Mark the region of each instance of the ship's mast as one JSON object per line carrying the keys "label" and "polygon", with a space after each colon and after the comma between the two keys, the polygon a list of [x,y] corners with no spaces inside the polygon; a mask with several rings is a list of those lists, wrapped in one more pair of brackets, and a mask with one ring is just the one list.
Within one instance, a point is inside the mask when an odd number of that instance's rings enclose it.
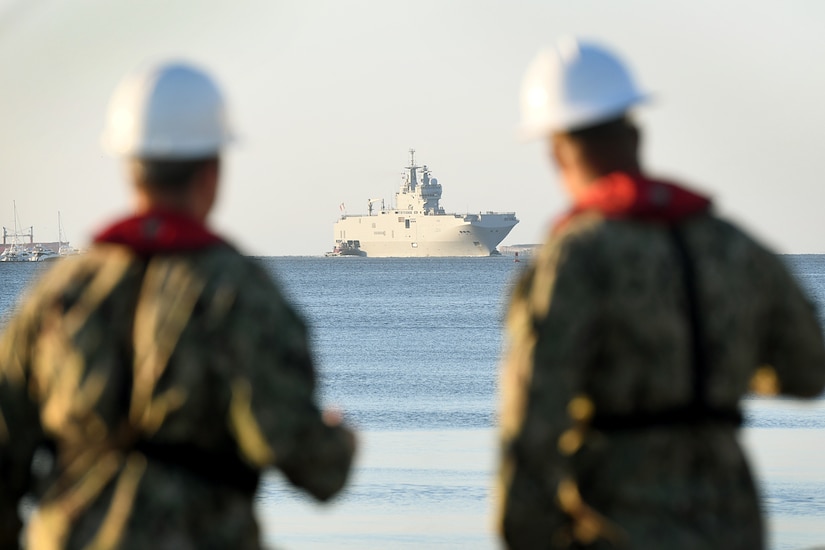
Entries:
{"label": "ship's mast", "polygon": [[417,169],[421,167],[415,165],[414,156],[416,150],[410,147],[409,151],[411,159],[410,166],[406,167],[410,172],[410,176],[409,181],[410,191],[414,191],[416,187],[417,183]]}

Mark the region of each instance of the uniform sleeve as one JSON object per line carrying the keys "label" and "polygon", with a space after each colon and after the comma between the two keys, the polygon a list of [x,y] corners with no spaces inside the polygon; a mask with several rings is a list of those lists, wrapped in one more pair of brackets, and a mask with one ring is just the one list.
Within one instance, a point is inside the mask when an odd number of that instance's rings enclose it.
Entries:
{"label": "uniform sleeve", "polygon": [[235,350],[242,358],[244,376],[236,378],[232,383],[232,401],[230,407],[230,421],[232,430],[245,459],[260,468],[274,465],[280,469],[293,484],[304,489],[319,500],[327,500],[341,490],[346,483],[354,452],[354,438],[352,433],[342,425],[331,426],[324,422],[316,400],[314,371],[304,324],[295,312],[277,292],[271,292],[266,308],[244,314],[239,322],[247,324],[238,340],[244,343]]}
{"label": "uniform sleeve", "polygon": [[821,393],[825,387],[825,347],[822,329],[818,321],[814,307],[800,287],[779,259],[772,255],[768,260],[772,263],[775,274],[769,294],[771,301],[767,322],[767,336],[763,341],[762,363],[773,368],[778,382],[778,391],[784,394],[805,397],[812,397]]}
{"label": "uniform sleeve", "polygon": [[0,549],[17,548],[17,541],[22,525],[18,512],[18,505],[22,497],[29,489],[32,459],[36,448],[43,440],[37,407],[29,397],[29,354],[31,346],[32,315],[24,312],[13,319],[0,337]]}
{"label": "uniform sleeve", "polygon": [[588,400],[581,395],[583,374],[596,352],[595,335],[599,302],[599,292],[594,281],[594,270],[586,254],[565,243],[552,244],[545,246],[536,263],[519,284],[512,299],[508,320],[508,346],[502,372],[502,390],[501,433],[502,457],[499,475],[500,528],[509,545],[520,548],[548,547],[548,541],[563,539],[570,531],[570,516],[561,510],[579,506],[575,480],[570,479],[568,462],[581,441],[576,418],[586,411]]}

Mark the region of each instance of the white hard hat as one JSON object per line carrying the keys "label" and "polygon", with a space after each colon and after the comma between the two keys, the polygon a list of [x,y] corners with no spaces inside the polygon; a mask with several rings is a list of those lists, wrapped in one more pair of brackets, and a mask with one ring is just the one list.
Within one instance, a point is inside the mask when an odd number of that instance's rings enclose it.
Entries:
{"label": "white hard hat", "polygon": [[559,42],[554,48],[540,52],[529,65],[522,83],[521,96],[522,125],[521,134],[526,139],[545,137],[555,132],[588,127],[621,115],[632,106],[647,99],[648,95],[638,89],[628,69],[615,54],[598,45],[573,39],[567,39]]}
{"label": "white hard hat", "polygon": [[124,78],[115,91],[109,104],[106,126],[102,139],[104,148],[112,155],[141,158],[172,159],[194,159],[216,154],[232,137],[227,124],[224,100],[215,82],[202,70],[185,63],[168,63],[137,71]]}

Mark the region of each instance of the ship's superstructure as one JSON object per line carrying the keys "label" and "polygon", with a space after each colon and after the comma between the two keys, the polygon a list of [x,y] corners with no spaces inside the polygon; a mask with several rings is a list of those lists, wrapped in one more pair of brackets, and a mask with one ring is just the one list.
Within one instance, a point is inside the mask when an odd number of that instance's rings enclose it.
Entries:
{"label": "ship's superstructure", "polygon": [[399,190],[395,195],[395,207],[386,207],[382,199],[368,199],[368,215],[343,215],[334,224],[335,249],[350,248],[357,249],[368,257],[423,257],[456,256],[486,256],[498,254],[496,247],[518,222],[514,212],[490,212],[474,214],[445,213],[444,208],[440,206],[442,187],[426,166],[415,165],[414,149],[410,149],[410,166],[404,167],[406,171]]}

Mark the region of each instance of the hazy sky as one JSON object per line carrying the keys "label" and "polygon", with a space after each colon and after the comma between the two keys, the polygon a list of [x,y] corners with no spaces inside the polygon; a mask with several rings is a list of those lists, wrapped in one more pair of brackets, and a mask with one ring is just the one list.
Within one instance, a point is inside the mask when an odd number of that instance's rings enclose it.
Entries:
{"label": "hazy sky", "polygon": [[596,1],[526,0],[222,1],[0,0],[0,225],[13,226],[13,199],[22,225],[33,226],[37,240],[57,240],[57,211],[73,244],[82,246],[98,228],[129,209],[129,196],[120,164],[100,151],[99,140],[108,97],[123,73],[148,60],[175,57],[197,62],[215,73],[229,99],[231,116],[241,140],[227,155],[223,192],[213,222],[246,252],[261,255],[319,255],[333,246],[333,225],[343,201],[349,213],[366,213],[367,198],[393,198],[411,146],[444,186],[442,204],[448,212],[515,211],[520,221],[503,245],[541,242],[549,222],[566,207],[543,144],[517,141],[518,93],[523,71],[538,49],[569,33],[595,39],[615,47],[630,63],[641,86],[655,94],[655,102],[637,113],[644,132],[644,163],[654,174],[677,178],[712,194],[721,212],[739,221],[782,253],[825,253],[825,187],[821,170],[825,144],[825,3],[815,0],[662,2],[655,0]]}

